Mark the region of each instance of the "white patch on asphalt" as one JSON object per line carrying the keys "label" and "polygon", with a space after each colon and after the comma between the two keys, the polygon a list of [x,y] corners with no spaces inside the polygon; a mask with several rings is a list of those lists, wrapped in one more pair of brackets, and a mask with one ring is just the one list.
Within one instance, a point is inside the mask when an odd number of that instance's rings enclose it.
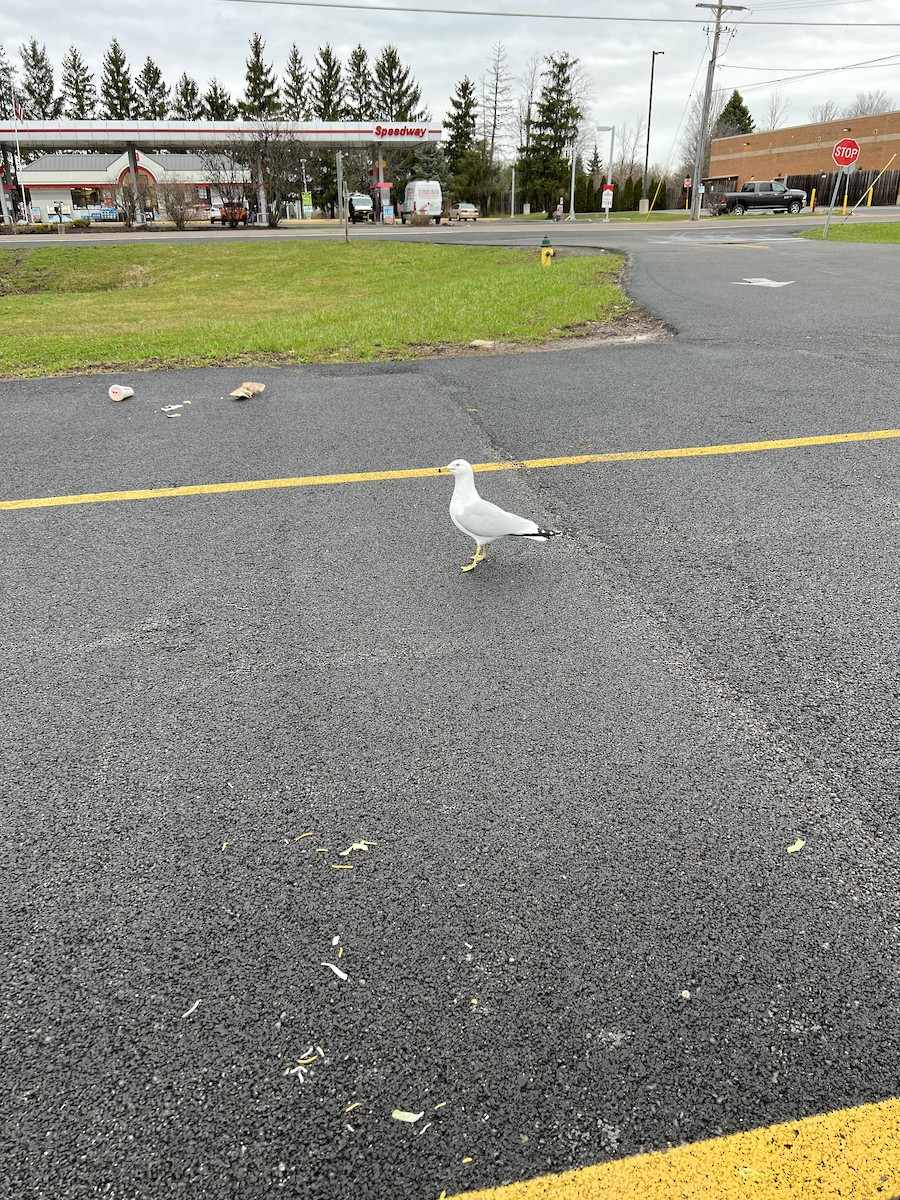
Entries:
{"label": "white patch on asphalt", "polygon": [[746,278],[741,281],[733,281],[735,285],[742,286],[779,287],[788,286],[796,281],[777,281],[766,278]]}

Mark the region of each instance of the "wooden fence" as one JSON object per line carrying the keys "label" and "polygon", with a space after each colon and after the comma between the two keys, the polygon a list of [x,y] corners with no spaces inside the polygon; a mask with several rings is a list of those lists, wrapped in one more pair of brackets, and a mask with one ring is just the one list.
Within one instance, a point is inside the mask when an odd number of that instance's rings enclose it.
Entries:
{"label": "wooden fence", "polygon": [[[900,205],[900,170],[887,170],[877,182],[878,170],[857,170],[849,176],[849,185],[843,180],[838,192],[837,204],[843,206],[844,190],[848,189],[848,208],[853,206],[862,199],[865,207],[865,199],[868,188],[874,184],[872,206],[885,205],[889,206]],[[812,190],[816,190],[816,207],[829,206],[838,171],[827,173],[783,176],[779,177],[786,187],[805,190],[809,202],[812,197]],[[737,176],[704,178],[706,188],[705,201],[708,206],[714,198],[725,192],[737,190]]]}
{"label": "wooden fence", "polygon": [[[848,206],[851,207],[863,199],[862,209],[865,205],[865,195],[874,182],[872,206],[900,204],[900,170],[887,170],[875,184],[878,170],[857,170],[849,176],[849,184],[843,179],[838,191],[837,204],[842,206],[845,190],[848,194]],[[833,171],[829,173],[785,176],[783,181],[787,187],[805,190],[809,199],[814,187],[816,192],[816,208],[829,205],[838,173]]]}

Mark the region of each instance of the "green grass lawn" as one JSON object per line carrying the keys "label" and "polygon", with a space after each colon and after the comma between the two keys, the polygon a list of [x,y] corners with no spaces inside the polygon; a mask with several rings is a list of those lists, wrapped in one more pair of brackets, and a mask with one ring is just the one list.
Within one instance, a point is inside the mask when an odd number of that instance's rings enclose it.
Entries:
{"label": "green grass lawn", "polygon": [[532,251],[381,243],[303,242],[284,243],[172,244],[0,249],[0,376],[15,377],[180,365],[366,361],[421,357],[437,347],[463,346],[475,338],[529,343],[578,332],[590,323],[610,321],[632,308],[617,282],[623,259],[613,255],[558,257],[547,270],[539,266],[538,245]]}
{"label": "green grass lawn", "polygon": [[[868,223],[852,224],[833,219],[828,231],[827,240],[831,241],[900,244],[900,222]],[[822,227],[805,231],[797,236],[809,239],[822,239]]]}

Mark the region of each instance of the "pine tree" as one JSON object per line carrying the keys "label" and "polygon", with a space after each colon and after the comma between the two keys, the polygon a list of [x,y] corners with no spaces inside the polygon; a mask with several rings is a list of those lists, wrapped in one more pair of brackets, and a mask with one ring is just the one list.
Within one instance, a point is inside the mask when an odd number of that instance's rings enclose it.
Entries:
{"label": "pine tree", "polygon": [[751,133],[754,128],[754,122],[749,110],[736,88],[720,113],[716,122],[714,136],[723,137]]}
{"label": "pine tree", "polygon": [[283,115],[290,120],[301,121],[309,118],[309,78],[296,43],[291,45],[282,86],[282,105]]}
{"label": "pine tree", "polygon": [[211,121],[233,121],[237,115],[237,109],[231,98],[229,93],[217,79],[212,78],[202,99],[202,116]]}
{"label": "pine tree", "polygon": [[342,119],[344,112],[344,87],[341,64],[329,43],[318,50],[312,76],[311,108],[313,116],[322,121],[336,122]]}
{"label": "pine tree", "polygon": [[133,118],[134,96],[129,65],[117,40],[113,38],[104,57],[100,88],[101,116],[109,120],[127,120]]}
{"label": "pine tree", "polygon": [[204,114],[203,101],[201,97],[197,83],[184,72],[177,82],[173,90],[170,112],[171,120],[190,121],[202,119]]}
{"label": "pine tree", "polygon": [[463,156],[475,146],[478,104],[474,86],[469,77],[465,76],[457,85],[456,92],[450,98],[450,109],[443,124],[448,131],[447,140],[444,144],[445,157],[452,174],[456,174],[460,168]]}
{"label": "pine tree", "polygon": [[32,38],[19,48],[23,66],[21,82],[18,91],[19,101],[24,111],[26,119],[39,120],[56,120],[62,113],[63,103],[62,98],[53,96],[55,88],[52,66],[46,52],[46,44],[39,47],[36,39]]}
{"label": "pine tree", "polygon": [[89,72],[87,65],[76,47],[72,46],[66,53],[62,61],[63,112],[66,117],[77,120],[90,120],[95,116],[97,107],[97,94],[93,74]]}
{"label": "pine tree", "polygon": [[565,192],[570,169],[570,164],[565,153],[566,149],[577,141],[579,123],[583,114],[575,95],[575,69],[578,61],[563,53],[547,56],[540,95],[537,104],[530,145],[521,157],[523,186],[533,205],[550,212],[555,207],[559,195]]}
{"label": "pine tree", "polygon": [[425,180],[438,180],[444,188],[449,186],[452,172],[448,168],[443,149],[441,145],[436,143],[425,143],[416,149],[411,160],[412,177]]}
{"label": "pine tree", "polygon": [[411,78],[409,68],[403,67],[396,46],[390,44],[385,46],[375,63],[374,70],[375,85],[374,92],[375,118],[388,121],[416,121],[424,118],[420,109],[421,99],[421,90],[418,84]]}
{"label": "pine tree", "polygon": [[592,178],[593,187],[597,189],[600,185],[603,168],[602,161],[596,143],[594,143],[592,155],[587,168]]}
{"label": "pine tree", "polygon": [[164,82],[159,68],[148,55],[142,70],[135,79],[135,117],[144,120],[161,120],[166,118],[169,106],[169,88]]}
{"label": "pine tree", "polygon": [[263,59],[265,44],[258,33],[254,33],[250,42],[250,54],[246,62],[245,87],[244,98],[237,103],[240,114],[246,118],[261,119],[276,117],[279,113],[280,97],[275,75],[271,64],[266,64]]}
{"label": "pine tree", "polygon": [[346,96],[345,115],[349,120],[364,121],[372,119],[374,107],[374,82],[367,52],[360,43],[351,52],[348,58],[345,75],[345,92]]}

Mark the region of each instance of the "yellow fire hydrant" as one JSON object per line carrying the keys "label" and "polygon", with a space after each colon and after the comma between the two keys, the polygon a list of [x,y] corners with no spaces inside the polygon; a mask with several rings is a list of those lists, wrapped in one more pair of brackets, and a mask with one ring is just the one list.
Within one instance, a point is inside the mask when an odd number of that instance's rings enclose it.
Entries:
{"label": "yellow fire hydrant", "polygon": [[548,267],[551,263],[555,253],[551,245],[549,238],[545,236],[542,241],[540,251],[542,267]]}

